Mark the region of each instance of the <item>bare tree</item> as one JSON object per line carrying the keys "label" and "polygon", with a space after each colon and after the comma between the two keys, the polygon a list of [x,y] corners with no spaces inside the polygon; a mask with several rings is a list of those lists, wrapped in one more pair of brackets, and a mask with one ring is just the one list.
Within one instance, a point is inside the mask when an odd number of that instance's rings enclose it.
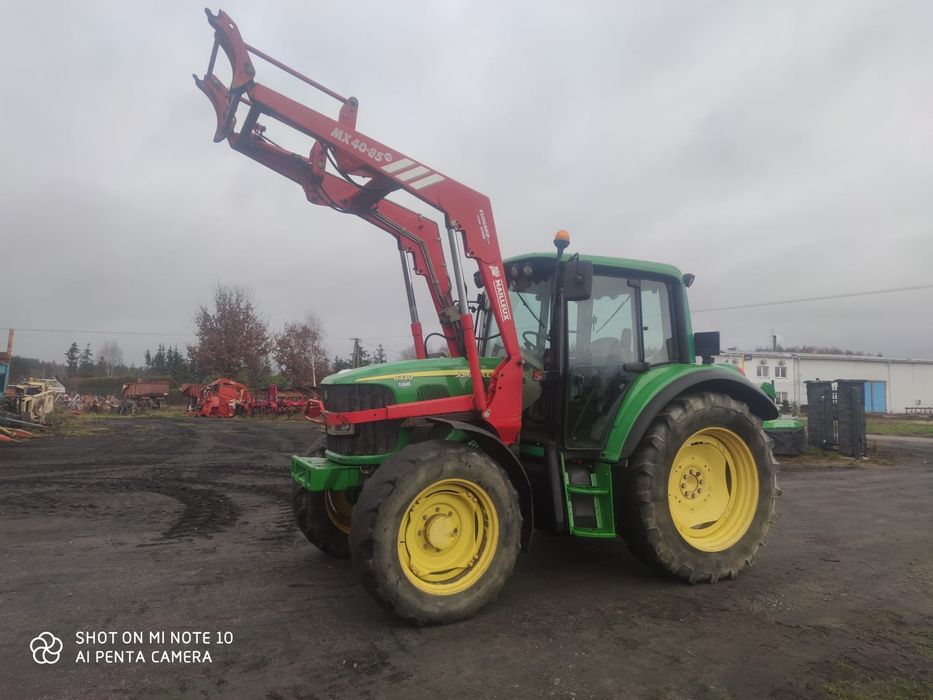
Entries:
{"label": "bare tree", "polygon": [[314,314],[308,314],[304,323],[286,323],[281,332],[276,335],[274,340],[273,357],[285,377],[296,386],[313,386],[328,373],[329,365],[325,348],[323,344],[323,334],[320,321]]}
{"label": "bare tree", "polygon": [[188,353],[198,370],[205,375],[222,375],[256,384],[269,370],[268,359],[271,342],[266,322],[260,318],[249,290],[242,286],[219,285],[215,288],[213,310],[201,305],[195,318],[197,343],[188,347]]}
{"label": "bare tree", "polygon": [[122,351],[116,341],[111,340],[103,343],[98,353],[98,359],[105,372],[108,377],[113,377],[115,368],[123,364],[124,360]]}

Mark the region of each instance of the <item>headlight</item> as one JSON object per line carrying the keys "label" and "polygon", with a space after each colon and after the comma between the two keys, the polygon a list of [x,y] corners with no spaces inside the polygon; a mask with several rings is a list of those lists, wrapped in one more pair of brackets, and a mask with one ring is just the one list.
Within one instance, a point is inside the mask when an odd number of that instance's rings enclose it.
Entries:
{"label": "headlight", "polygon": [[350,423],[340,423],[342,424],[328,425],[326,427],[326,434],[334,436],[347,436],[355,434],[355,425]]}

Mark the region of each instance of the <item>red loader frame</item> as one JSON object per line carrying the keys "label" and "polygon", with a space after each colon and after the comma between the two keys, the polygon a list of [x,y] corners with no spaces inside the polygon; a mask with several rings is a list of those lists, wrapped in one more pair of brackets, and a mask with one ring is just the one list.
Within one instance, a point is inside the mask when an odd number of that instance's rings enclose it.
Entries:
{"label": "red loader frame", "polygon": [[[358,100],[344,97],[245,43],[232,19],[221,10],[216,16],[205,10],[216,37],[205,77],[193,79],[211,101],[218,116],[214,142],[226,141],[233,148],[299,184],[309,202],[358,216],[395,237],[400,253],[411,317],[411,332],[419,359],[425,357],[423,337],[411,283],[407,253],[417,274],[425,278],[451,355],[466,357],[472,382],[472,394],[340,414],[324,411],[324,422],[331,425],[477,411],[507,445],[516,442],[521,425],[521,401],[522,361],[490,202],[487,197],[356,130]],[[475,260],[506,354],[484,388],[460,258],[460,244],[466,256]],[[342,103],[336,121],[257,82],[251,53]],[[308,156],[278,147],[264,136],[265,127],[258,122],[264,115],[315,139]],[[398,189],[409,193],[443,214],[453,263],[448,267],[437,224],[385,198]],[[226,87],[213,73],[219,47],[231,63],[231,83]],[[249,108],[238,130],[236,115],[241,104]],[[446,271],[453,268],[458,299],[454,302],[451,281]]]}

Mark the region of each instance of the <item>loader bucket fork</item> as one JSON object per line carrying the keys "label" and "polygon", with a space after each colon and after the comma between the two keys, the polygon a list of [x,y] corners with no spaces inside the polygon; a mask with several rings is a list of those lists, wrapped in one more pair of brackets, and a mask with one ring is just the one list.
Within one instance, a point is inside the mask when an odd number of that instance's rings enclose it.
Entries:
{"label": "loader bucket fork", "polygon": [[[472,395],[417,402],[361,415],[326,416],[325,420],[353,422],[475,411],[509,444],[515,443],[521,422],[521,358],[491,206],[486,196],[357,131],[358,100],[345,97],[245,43],[232,19],[221,10],[215,15],[205,10],[214,32],[214,44],[204,77],[193,76],[196,84],[210,100],[216,114],[215,142],[227,141],[232,148],[299,184],[309,202],[358,216],[392,235],[398,243],[410,312],[412,336],[419,359],[425,357],[424,342],[409,271],[409,257],[416,273],[425,279],[451,355],[466,357],[472,382]],[[506,356],[484,386],[460,258],[461,246],[464,254],[475,261],[500,333]],[[255,56],[341,103],[336,121],[256,81]],[[280,147],[265,136],[264,116],[310,137],[314,142],[307,156]],[[448,266],[437,223],[386,198],[394,191],[405,191],[443,214],[452,260]],[[213,72],[221,48],[232,66],[230,84],[225,86]],[[246,106],[246,117],[238,125],[238,112]],[[453,269],[457,300],[448,272]]]}

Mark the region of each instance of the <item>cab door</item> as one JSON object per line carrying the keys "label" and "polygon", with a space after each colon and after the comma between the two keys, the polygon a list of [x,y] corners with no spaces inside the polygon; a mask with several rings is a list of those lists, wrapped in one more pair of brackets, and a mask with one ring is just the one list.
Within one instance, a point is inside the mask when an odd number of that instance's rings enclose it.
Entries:
{"label": "cab door", "polygon": [[625,391],[636,377],[653,366],[670,362],[676,357],[672,332],[670,296],[668,287],[663,281],[636,277],[618,269],[594,273],[592,296],[587,300],[567,302],[567,371],[564,442],[567,449],[601,449],[605,442],[609,428]]}

